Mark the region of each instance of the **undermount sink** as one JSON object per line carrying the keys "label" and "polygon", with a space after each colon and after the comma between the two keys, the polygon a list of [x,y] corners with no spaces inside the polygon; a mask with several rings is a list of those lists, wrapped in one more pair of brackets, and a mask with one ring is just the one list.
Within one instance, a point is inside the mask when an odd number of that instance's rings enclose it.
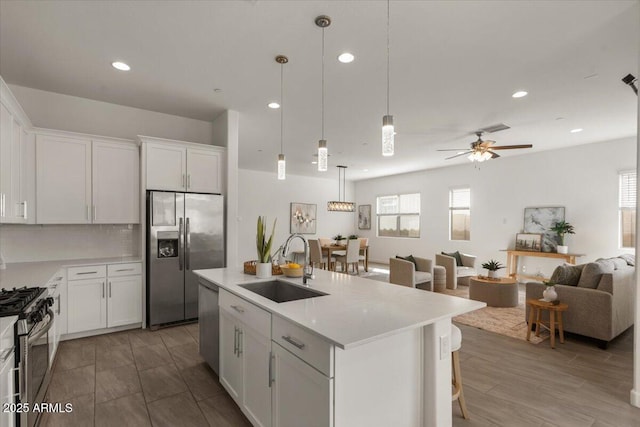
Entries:
{"label": "undermount sink", "polygon": [[239,286],[273,301],[279,303],[329,295],[325,293],[301,287],[277,280],[270,281],[244,284],[239,285]]}

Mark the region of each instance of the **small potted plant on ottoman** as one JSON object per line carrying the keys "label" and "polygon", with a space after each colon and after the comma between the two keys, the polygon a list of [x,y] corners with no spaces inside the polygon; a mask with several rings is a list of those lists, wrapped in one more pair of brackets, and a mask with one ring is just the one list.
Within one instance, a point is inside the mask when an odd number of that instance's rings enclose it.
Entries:
{"label": "small potted plant on ottoman", "polygon": [[489,261],[482,264],[482,268],[484,268],[488,270],[488,277],[491,278],[496,278],[497,276],[497,271],[500,269],[504,268],[504,267],[501,263],[493,259]]}

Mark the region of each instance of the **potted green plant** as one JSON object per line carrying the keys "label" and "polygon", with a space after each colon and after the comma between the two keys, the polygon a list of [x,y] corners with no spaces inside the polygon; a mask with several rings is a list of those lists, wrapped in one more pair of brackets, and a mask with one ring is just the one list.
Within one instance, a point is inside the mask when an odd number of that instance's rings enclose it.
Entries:
{"label": "potted green plant", "polygon": [[546,301],[551,302],[557,300],[558,297],[555,288],[555,283],[554,283],[550,281],[543,281],[543,283],[546,287],[544,291],[543,292],[543,299]]}
{"label": "potted green plant", "polygon": [[257,229],[256,242],[258,259],[256,265],[256,277],[261,278],[269,278],[272,274],[271,249],[277,218],[273,223],[272,231],[268,238],[266,234],[266,217],[259,216],[257,222]]}
{"label": "potted green plant", "polygon": [[340,244],[342,240],[346,240],[346,237],[345,237],[340,234],[339,234],[335,236],[334,236],[333,240],[334,239],[336,243],[336,245],[340,245]]}
{"label": "potted green plant", "polygon": [[574,227],[569,223],[563,220],[556,223],[550,230],[556,233],[559,237],[560,243],[557,247],[557,253],[562,253],[564,254],[568,253],[568,246],[566,246],[564,240],[565,234],[575,234]]}
{"label": "potted green plant", "polygon": [[496,278],[497,276],[497,271],[500,269],[505,268],[500,262],[492,259],[491,260],[482,264],[482,268],[484,268],[488,270],[488,277],[491,278]]}
{"label": "potted green plant", "polygon": [[352,234],[353,235],[349,235],[348,239],[351,240],[353,240],[358,239],[358,235]]}

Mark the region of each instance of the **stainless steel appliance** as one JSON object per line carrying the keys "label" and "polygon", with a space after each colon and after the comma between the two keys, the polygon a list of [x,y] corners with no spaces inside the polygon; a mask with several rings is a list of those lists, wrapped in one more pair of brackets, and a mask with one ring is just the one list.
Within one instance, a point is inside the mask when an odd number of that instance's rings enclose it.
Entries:
{"label": "stainless steel appliance", "polygon": [[204,280],[200,279],[199,296],[199,353],[214,371],[219,375],[219,308],[218,304],[219,300],[219,287],[214,284]]}
{"label": "stainless steel appliance", "polygon": [[[54,321],[54,313],[50,308],[53,304],[53,299],[47,296],[46,288],[24,288],[8,290],[3,289],[0,293],[0,316],[18,315],[18,319],[15,325],[15,360],[18,373],[17,386],[17,404],[29,404],[30,410],[34,405],[43,403],[51,373],[49,351],[48,332]],[[25,412],[17,413],[17,425],[21,427],[32,427],[37,424],[40,411],[29,410]]]}
{"label": "stainless steel appliance", "polygon": [[147,322],[150,327],[198,319],[198,279],[192,270],[225,267],[224,240],[223,196],[218,195],[153,191],[148,191],[147,199]]}

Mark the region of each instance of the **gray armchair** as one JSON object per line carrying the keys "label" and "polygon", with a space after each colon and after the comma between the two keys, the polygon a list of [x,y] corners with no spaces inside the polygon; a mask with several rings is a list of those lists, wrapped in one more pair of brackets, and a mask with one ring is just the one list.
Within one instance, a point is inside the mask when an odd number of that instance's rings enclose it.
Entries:
{"label": "gray armchair", "polygon": [[468,285],[470,277],[477,276],[477,272],[475,269],[476,256],[461,253],[460,256],[462,261],[462,265],[458,266],[455,258],[447,255],[439,254],[435,254],[436,265],[443,266],[446,271],[446,289],[456,289],[458,284]]}
{"label": "gray armchair", "polygon": [[429,259],[414,257],[418,267],[411,261],[397,258],[389,258],[390,269],[389,282],[395,284],[426,290],[433,291],[433,262]]}

